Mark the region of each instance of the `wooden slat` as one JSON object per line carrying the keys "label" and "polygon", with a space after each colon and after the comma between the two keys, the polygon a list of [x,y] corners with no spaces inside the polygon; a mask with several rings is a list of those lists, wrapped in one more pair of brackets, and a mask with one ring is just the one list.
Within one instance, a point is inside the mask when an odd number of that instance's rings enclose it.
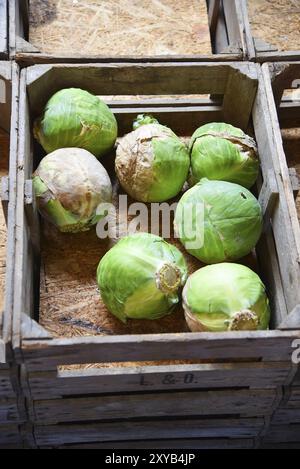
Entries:
{"label": "wooden slat", "polygon": [[285,194],[280,199],[280,203],[273,213],[272,224],[275,243],[278,256],[282,282],[284,287],[288,312],[291,312],[300,301],[300,267],[299,263],[300,253],[300,232],[290,179],[283,149],[280,131],[277,121],[276,108],[274,102],[268,68],[263,67],[262,82],[259,88],[254,114],[254,121],[259,150],[264,143],[264,160],[262,160],[263,169],[263,173],[273,168],[275,172],[279,193]]}
{"label": "wooden slat", "polygon": [[293,385],[298,386],[300,386],[300,367],[297,368],[299,368],[294,380]]}
{"label": "wooden slat", "polygon": [[9,444],[10,445],[20,445],[21,447],[22,441],[20,434],[20,431],[18,426],[14,424],[10,424],[12,425],[0,425],[0,447],[7,448]]}
{"label": "wooden slat", "polygon": [[210,29],[211,37],[214,37],[215,35],[216,30],[220,14],[220,12],[221,0],[209,0],[208,5],[208,18]]}
{"label": "wooden slat", "polygon": [[58,55],[54,57],[48,54],[30,52],[32,53],[26,53],[19,51],[15,57],[16,62],[22,67],[26,67],[35,65],[65,63],[81,64],[84,63],[88,64],[95,63],[118,63],[121,61],[125,63],[161,63],[176,62],[180,63],[185,62],[204,62],[206,63],[211,62],[215,63],[220,62],[231,62],[242,59],[241,54],[237,55],[236,53],[216,53],[212,55],[192,55],[182,56],[178,55],[166,56],[130,56],[110,57],[102,55],[100,56],[68,56]]}
{"label": "wooden slat", "polygon": [[55,369],[58,365],[127,361],[144,361],[169,359],[178,360],[217,359],[232,361],[238,357],[239,359],[246,358],[256,361],[264,360],[271,361],[289,361],[293,351],[292,342],[300,337],[300,332],[290,332],[267,331],[261,332],[208,333],[156,334],[93,337],[80,337],[69,339],[39,340],[23,341],[23,355],[29,370],[37,370],[41,371]]}
{"label": "wooden slat", "polygon": [[298,50],[294,51],[270,52],[261,52],[257,54],[257,58],[256,58],[259,63],[274,62],[278,62],[282,61],[284,62],[288,61],[290,62],[295,61],[299,61],[300,59],[300,54]]}
{"label": "wooden slat", "polygon": [[0,0],[0,59],[6,58],[7,57],[8,49],[8,18],[7,5],[7,1],[5,0]]}
{"label": "wooden slat", "polygon": [[300,411],[300,387],[294,386],[290,388],[290,392],[289,399],[286,405],[286,408],[293,409],[299,409]]}
{"label": "wooden slat", "polygon": [[277,396],[275,390],[232,390],[228,391],[179,392],[165,393],[128,394],[104,395],[98,397],[84,398],[69,398],[53,400],[34,401],[35,422],[43,425],[61,422],[73,422],[97,420],[116,420],[132,418],[155,418],[174,417],[232,415],[247,417],[271,415]]}
{"label": "wooden slat", "polygon": [[5,62],[1,61],[0,64],[0,127],[4,129],[5,131],[9,132],[10,128],[11,112],[11,89],[12,67],[10,62]]}
{"label": "wooden slat", "polygon": [[300,405],[299,408],[279,408],[275,413],[272,419],[272,424],[277,425],[299,424],[300,426]]}
{"label": "wooden slat", "polygon": [[[5,299],[5,305],[3,319],[3,329],[2,336],[5,343],[11,342],[12,332],[13,298],[14,284],[13,279],[14,271],[15,249],[15,235],[16,215],[15,211],[16,197],[17,158],[16,158],[18,147],[18,140],[17,136],[18,128],[18,110],[19,88],[19,69],[16,64],[12,64],[9,68],[12,80],[10,102],[9,113],[11,109],[11,115],[9,120],[10,134],[9,172],[8,188],[9,196],[9,200],[7,208],[7,232],[6,255]],[[8,346],[6,353],[11,353]]]}
{"label": "wooden slat", "polygon": [[95,369],[52,372],[41,372],[29,373],[28,380],[31,395],[33,399],[53,399],[63,396],[120,392],[138,392],[162,390],[198,389],[242,387],[265,388],[274,388],[285,383],[289,375],[290,363],[282,364],[243,363],[237,364],[227,364],[187,365],[132,367]]}
{"label": "wooden slat", "polygon": [[0,370],[0,400],[4,398],[16,398],[15,393],[13,389],[11,377],[9,370],[8,371]]}
{"label": "wooden slat", "polygon": [[[59,64],[54,66],[46,65],[39,65],[27,68],[27,76],[28,92],[32,111],[35,115],[40,113],[47,100],[59,89],[72,86],[84,87],[94,94],[101,95],[105,94],[112,95],[164,94],[169,95],[171,90],[173,94],[223,94],[226,88],[227,80],[231,68],[228,64],[200,63],[185,62],[180,64],[176,63],[152,64],[122,64],[118,63],[112,64],[94,64],[63,65]],[[252,66],[241,63],[237,66],[242,74],[251,76]]]}
{"label": "wooden slat", "polygon": [[228,41],[230,45],[234,45],[242,50],[243,56],[247,56],[246,46],[244,38],[244,21],[243,12],[240,0],[223,0],[225,21],[226,23],[226,28],[228,37]]}
{"label": "wooden slat", "polygon": [[209,438],[252,438],[257,437],[264,425],[264,419],[260,418],[246,419],[195,419],[187,420],[143,421],[139,422],[131,421],[127,421],[112,423],[99,423],[75,425],[58,425],[42,426],[36,425],[34,432],[36,441],[38,446],[52,446],[89,443],[117,441],[120,442],[125,440],[129,442],[150,440],[154,438],[161,440],[179,439],[190,438],[188,439]]}
{"label": "wooden slat", "polygon": [[0,402],[0,425],[15,422],[17,423],[21,421],[18,410],[16,399],[1,399]]}
{"label": "wooden slat", "polygon": [[300,425],[296,424],[291,424],[289,425],[276,425],[271,426],[264,440],[264,444],[277,443],[291,443],[296,442],[300,445]]}
{"label": "wooden slat", "polygon": [[223,101],[223,108],[224,120],[227,122],[246,130],[248,126],[250,119],[253,105],[257,90],[258,83],[257,78],[257,69],[253,64],[249,64],[249,69],[247,74],[241,73],[241,71],[237,68],[232,67],[228,80]]}
{"label": "wooden slat", "polygon": [[61,447],[59,449],[178,449],[182,450],[187,449],[254,449],[255,442],[254,439],[223,439],[201,439],[200,440],[194,439],[164,440],[166,441],[156,440],[140,442],[139,441],[133,442],[118,442],[78,445],[73,445]]}

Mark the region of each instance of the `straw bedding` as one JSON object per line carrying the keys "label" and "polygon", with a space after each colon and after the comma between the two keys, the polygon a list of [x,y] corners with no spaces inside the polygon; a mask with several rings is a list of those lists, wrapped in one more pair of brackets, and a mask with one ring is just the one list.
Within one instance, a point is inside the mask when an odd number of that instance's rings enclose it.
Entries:
{"label": "straw bedding", "polygon": [[66,55],[134,55],[138,56],[149,55],[211,54],[211,46],[207,12],[205,0],[182,0],[178,2],[174,0],[83,0],[30,0],[30,42],[44,53]]}
{"label": "straw bedding", "polygon": [[300,0],[248,0],[248,5],[249,17],[253,36],[277,47],[279,51],[295,50],[300,49]]}

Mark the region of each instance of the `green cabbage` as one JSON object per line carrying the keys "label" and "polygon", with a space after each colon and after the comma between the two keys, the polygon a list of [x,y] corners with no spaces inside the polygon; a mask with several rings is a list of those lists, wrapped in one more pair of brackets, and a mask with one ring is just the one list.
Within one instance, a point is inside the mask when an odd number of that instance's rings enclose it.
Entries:
{"label": "green cabbage", "polygon": [[97,209],[100,203],[111,203],[112,195],[112,186],[108,175],[105,169],[101,164],[92,154],[85,150],[77,148],[65,148],[55,151],[43,158],[33,176],[33,182],[37,203],[39,210],[43,216],[58,227],[61,232],[76,232],[88,230],[93,225],[97,223],[106,213],[98,214]]}
{"label": "green cabbage", "polygon": [[185,145],[170,129],[155,122],[155,119],[149,116],[139,116],[134,125],[136,129],[121,139],[117,148],[115,165],[118,178],[125,191],[135,199],[144,202],[163,202],[177,195],[181,190],[187,178],[190,162],[188,151]]}
{"label": "green cabbage", "polygon": [[103,301],[111,313],[125,323],[127,318],[138,319],[157,319],[171,313],[174,307],[180,300],[180,291],[187,278],[187,268],[184,257],[176,247],[168,243],[159,237],[148,233],[138,233],[123,238],[111,249],[105,255],[100,261],[97,271],[97,279]]}
{"label": "green cabbage", "polygon": [[203,178],[207,178],[213,180],[222,180],[239,184],[249,189],[255,182],[257,178],[259,169],[259,163],[256,144],[254,140],[243,132],[242,130],[225,123],[209,123],[197,129],[192,136],[190,144],[192,182],[198,182]]}
{"label": "green cabbage", "polygon": [[270,308],[264,285],[258,275],[248,268],[242,265],[230,263],[221,263],[201,268],[189,277],[183,291],[183,305],[188,326],[193,331],[210,331],[215,332],[231,330],[264,330],[268,328],[270,317]]}
{"label": "green cabbage", "polygon": [[[175,217],[175,232],[188,252],[207,264],[236,260],[248,254],[256,244],[261,234],[263,221],[261,208],[256,198],[246,189],[239,185],[227,182],[203,180],[187,191],[180,200],[177,207]],[[194,209],[199,207],[203,209],[203,218],[194,215],[199,212]],[[203,236],[198,236],[203,230]]]}
{"label": "green cabbage", "polygon": [[34,130],[34,136],[48,153],[60,148],[73,147],[83,148],[95,155],[99,157],[111,150],[115,143],[117,136],[117,123],[114,115],[105,103],[95,96],[86,91],[76,88],[64,89],[54,94],[47,104],[43,116],[35,121]]}

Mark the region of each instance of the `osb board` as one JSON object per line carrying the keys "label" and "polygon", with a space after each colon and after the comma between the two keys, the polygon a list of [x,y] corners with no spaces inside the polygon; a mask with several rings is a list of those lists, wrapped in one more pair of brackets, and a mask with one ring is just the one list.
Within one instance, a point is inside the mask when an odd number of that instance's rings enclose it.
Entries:
{"label": "osb board", "polygon": [[[4,291],[5,285],[6,251],[6,225],[1,202],[0,205],[0,317],[2,313],[4,305]],[[7,175],[8,171],[8,164],[9,142],[9,137],[7,133],[0,129],[0,178]]]}
{"label": "osb board", "polygon": [[[184,332],[188,330],[184,319],[182,305],[178,306],[174,312],[158,320],[128,320],[127,324],[123,324],[109,312],[101,300],[96,281],[96,272],[98,264],[101,258],[116,241],[116,239],[100,240],[95,233],[95,229],[79,234],[62,234],[53,226],[42,220],[42,235],[40,299],[40,323],[55,337],[63,337],[116,334],[165,333]],[[124,194],[118,183],[113,169],[114,165],[114,155],[110,155],[100,160],[107,169],[113,184],[114,203],[117,208],[118,194]],[[169,241],[176,245],[184,255],[191,273],[203,266],[197,259],[187,254],[178,240],[172,237]],[[240,261],[257,271],[254,256],[250,255]],[[121,224],[120,228],[120,236],[127,235]],[[128,205],[133,202],[128,196]],[[172,203],[180,198],[180,194],[178,198],[170,201]]]}
{"label": "osb board", "polygon": [[300,0],[247,0],[248,5],[249,17],[253,37],[262,39],[264,41],[277,47],[281,51],[296,50],[300,49]]}
{"label": "osb board", "polygon": [[[282,131],[283,142],[288,165],[288,166],[296,169],[300,181],[300,127],[295,129],[286,129]],[[300,191],[296,199],[296,203],[298,215],[299,223],[300,221]]]}
{"label": "osb board", "polygon": [[175,0],[83,0],[30,0],[30,29],[29,36],[30,42],[42,52],[50,54],[66,55],[134,55],[138,56],[149,55],[167,55],[212,54],[206,4],[205,0],[183,0],[179,2]]}

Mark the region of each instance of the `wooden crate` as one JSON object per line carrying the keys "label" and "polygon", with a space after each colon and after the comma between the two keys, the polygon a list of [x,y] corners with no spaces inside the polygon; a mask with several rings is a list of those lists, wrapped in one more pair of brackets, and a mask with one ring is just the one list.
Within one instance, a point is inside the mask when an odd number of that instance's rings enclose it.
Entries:
{"label": "wooden crate", "polygon": [[[254,63],[177,63],[159,64],[75,64],[38,65],[21,70],[20,88],[17,211],[13,341],[14,354],[22,368],[22,386],[25,394],[36,441],[39,446],[98,443],[140,439],[149,440],[165,439],[168,445],[172,439],[195,438],[195,444],[215,447],[219,444],[254,445],[265,431],[270,417],[282,399],[281,386],[293,378],[295,371],[291,362],[292,341],[300,338],[300,323],[295,322],[293,310],[299,303],[300,292],[299,265],[280,174],[274,171],[276,155],[264,86],[260,68]],[[56,90],[71,86],[86,88],[96,94],[105,94],[118,120],[121,135],[130,130],[132,118],[141,111],[151,112],[180,135],[189,135],[201,124],[211,121],[225,121],[249,131],[253,128],[258,144],[261,160],[261,182],[257,187],[264,214],[264,232],[256,250],[261,275],[267,286],[272,310],[272,330],[258,332],[145,334],[52,338],[49,332],[38,324],[38,288],[40,255],[39,220],[30,181],[33,168],[41,154],[41,149],[33,145],[31,126],[33,120],[42,110],[47,100]],[[66,369],[61,366],[109,363],[120,364],[104,368]],[[142,362],[182,360],[179,364],[142,363]],[[194,94],[212,94],[214,99],[190,97]],[[129,96],[121,102],[111,99],[111,95]],[[153,95],[168,95],[178,98],[154,99]],[[137,104],[132,95],[145,96]],[[189,96],[181,101],[178,95]],[[124,362],[134,362],[129,368]]]}
{"label": "wooden crate", "polygon": [[93,62],[134,61],[175,61],[196,60],[211,61],[240,60],[247,57],[246,28],[244,20],[245,10],[244,0],[207,0],[207,4],[208,18],[213,54],[207,55],[192,55],[176,56],[160,55],[136,57],[129,54],[121,57],[117,56],[94,56],[87,54],[74,54],[68,57],[68,53],[63,55],[55,54],[51,55],[42,53],[34,46],[28,42],[29,30],[29,0],[11,0],[9,4],[10,30],[9,29],[10,43],[10,55],[18,61],[24,64],[29,65],[40,63],[67,62],[84,62],[89,63]]}
{"label": "wooden crate", "polygon": [[8,55],[8,9],[7,0],[0,0],[0,60],[6,59]]}
{"label": "wooden crate", "polygon": [[[251,27],[251,5],[247,7],[247,2],[251,2],[251,0],[244,1],[244,14],[245,34],[249,60],[253,60],[260,63],[268,62],[291,61],[296,61],[300,60],[300,51],[298,46],[296,50],[279,50],[279,45],[273,45],[269,43],[265,36],[259,38],[254,36]],[[297,9],[296,5],[289,2],[290,6],[282,2],[278,4],[278,8],[282,8],[282,15],[285,15],[284,20],[286,23],[288,20],[288,8],[293,6],[295,10]],[[264,20],[271,23],[274,21],[275,9],[271,14],[262,18],[261,23]],[[280,31],[283,37],[286,33],[282,31],[283,18],[280,11],[277,14],[278,19],[281,19],[282,23],[277,28],[278,33]],[[265,25],[263,23],[259,29],[263,35]],[[297,38],[295,30],[293,35],[293,39]],[[269,41],[272,42],[273,36],[269,34],[270,38]],[[300,14],[297,11],[295,13]]]}

